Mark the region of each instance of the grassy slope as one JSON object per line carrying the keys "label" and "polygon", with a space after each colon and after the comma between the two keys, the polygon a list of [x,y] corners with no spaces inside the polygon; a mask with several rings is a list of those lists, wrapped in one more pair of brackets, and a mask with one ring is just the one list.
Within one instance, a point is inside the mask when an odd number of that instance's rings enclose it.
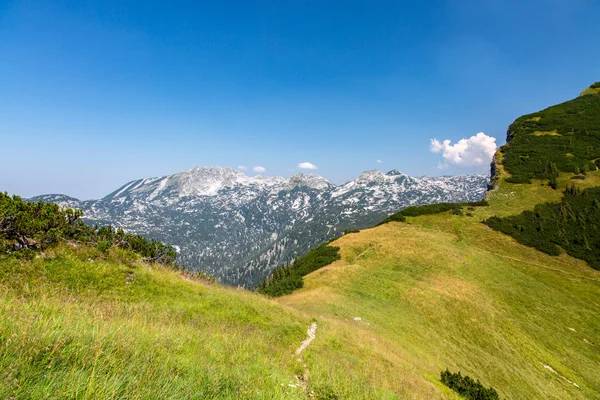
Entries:
{"label": "grassy slope", "polygon": [[[308,314],[287,307],[256,293],[224,287],[192,279],[162,266],[144,264],[132,253],[113,249],[107,257],[94,248],[63,245],[30,262],[0,256],[0,352],[0,398],[107,399],[202,399],[206,398],[259,399],[282,399],[307,398],[294,376],[305,370],[294,354],[313,318]],[[339,324],[319,324],[318,341],[334,352],[342,353],[353,365],[333,364],[326,358],[312,361],[317,377],[309,388],[317,393],[335,393],[346,398],[396,398],[398,393],[409,393],[409,388],[394,380],[395,366],[386,360],[371,362],[372,347],[370,338],[358,337],[341,329]],[[366,361],[370,372],[365,374]],[[311,358],[310,349],[304,357]]]}
{"label": "grassy slope", "polygon": [[285,309],[271,301],[249,292],[227,289],[192,280],[164,267],[150,266],[137,261],[131,253],[117,252],[102,260],[95,249],[64,246],[31,262],[2,259],[0,271],[0,381],[0,398],[146,398],[225,398],[232,397],[263,398],[266,392],[269,398],[298,398],[298,391],[280,384],[291,382],[296,367],[290,354],[305,335],[308,318]]}
{"label": "grassy slope", "polygon": [[[403,385],[411,387],[411,398],[442,397],[435,384],[440,370],[449,367],[479,379],[485,384],[495,386],[502,398],[531,399],[600,398],[600,378],[597,373],[600,363],[600,326],[597,321],[600,310],[600,273],[592,269],[584,262],[565,255],[553,257],[519,244],[510,237],[490,229],[480,222],[493,215],[502,216],[514,215],[543,202],[560,200],[565,185],[574,183],[582,188],[600,186],[600,171],[588,173],[585,180],[571,180],[572,173],[561,173],[558,178],[559,190],[553,190],[541,181],[533,180],[532,184],[509,184],[503,181],[509,176],[501,164],[502,153],[498,152],[496,189],[488,194],[489,207],[476,207],[473,217],[453,216],[450,212],[407,219],[408,224],[394,222],[340,238],[331,244],[341,248],[342,259],[306,277],[305,288],[281,300],[285,304],[319,317],[333,324],[347,325],[347,332],[359,331],[362,337],[373,336],[373,345],[379,351],[366,355],[363,364],[387,362],[395,363],[396,375]],[[313,349],[315,359],[327,358],[334,364],[346,362],[346,354],[332,352],[326,344]],[[557,374],[543,366],[553,367]],[[353,321],[357,315],[363,321]]]}
{"label": "grassy slope", "polygon": [[[585,263],[567,256],[552,257],[517,243],[511,238],[489,229],[479,222],[493,214],[513,214],[534,203],[527,200],[554,199],[558,193],[544,185],[502,185],[488,197],[492,206],[475,209],[474,217],[453,216],[449,213],[407,219],[410,224],[395,222],[340,238],[332,244],[340,247],[343,259],[306,277],[305,288],[281,300],[286,304],[327,320],[346,325],[364,336],[373,335],[375,345],[392,362],[399,360],[396,376],[414,387],[413,397],[428,398],[421,389],[435,383],[441,370],[447,367],[461,371],[496,388],[503,398],[553,399],[578,398],[599,398],[600,381],[597,372],[600,361],[600,327],[598,323],[600,308],[600,274]],[[324,344],[314,349],[314,357],[343,361],[347,356],[333,352]],[[561,375],[578,384],[578,388],[545,368],[543,364],[549,365]],[[377,356],[367,355],[376,362],[381,362]],[[352,319],[358,316],[364,320],[358,323]],[[588,185],[597,176],[582,182]]]}
{"label": "grassy slope", "polygon": [[597,86],[597,83],[596,85],[592,85],[597,87],[590,87],[581,92],[581,95],[598,94],[600,94],[600,86]]}
{"label": "grassy slope", "polygon": [[[243,290],[235,290],[195,281],[169,269],[142,264],[127,252],[114,252],[103,260],[95,249],[63,247],[31,262],[2,260],[0,274],[0,332],[0,398],[152,398],[159,394],[164,398],[305,398],[301,390],[287,386],[301,367],[292,356],[313,317],[319,323],[317,338],[305,353],[312,390],[334,392],[342,398],[459,398],[439,383],[439,372],[445,368],[458,369],[497,388],[504,398],[595,398],[600,391],[596,373],[599,357],[600,332],[596,322],[600,301],[600,274],[578,260],[565,256],[553,258],[521,245],[477,222],[504,205],[511,213],[527,196],[552,189],[530,185],[510,185],[510,191],[498,190],[489,200],[497,206],[476,209],[474,217],[445,214],[409,218],[410,224],[392,223],[343,237],[333,244],[340,246],[343,259],[306,277],[306,288],[277,302]],[[581,386],[580,390],[542,367],[547,364]]]}

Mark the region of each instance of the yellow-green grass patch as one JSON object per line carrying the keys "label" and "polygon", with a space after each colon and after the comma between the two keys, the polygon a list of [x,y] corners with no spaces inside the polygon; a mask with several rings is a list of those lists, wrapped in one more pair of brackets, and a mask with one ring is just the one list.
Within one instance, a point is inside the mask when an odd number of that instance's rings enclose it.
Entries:
{"label": "yellow-green grass patch", "polygon": [[600,94],[600,87],[596,88],[592,88],[590,87],[581,92],[581,96],[588,95],[595,95]]}
{"label": "yellow-green grass patch", "polygon": [[561,134],[556,130],[553,130],[549,131],[535,131],[534,130],[533,135],[538,136],[561,136]]}

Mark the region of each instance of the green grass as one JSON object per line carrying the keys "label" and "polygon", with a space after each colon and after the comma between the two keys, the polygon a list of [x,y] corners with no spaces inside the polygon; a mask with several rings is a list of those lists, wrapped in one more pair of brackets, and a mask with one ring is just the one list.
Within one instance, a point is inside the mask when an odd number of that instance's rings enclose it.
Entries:
{"label": "green grass", "polygon": [[[600,383],[595,372],[600,359],[597,317],[600,300],[600,275],[582,262],[567,256],[551,257],[527,247],[479,223],[493,211],[508,186],[520,200],[537,196],[539,188],[554,196],[557,191],[537,185],[501,185],[489,199],[490,207],[476,207],[473,217],[454,215],[450,212],[406,218],[410,224],[395,222],[344,236],[331,244],[340,247],[341,260],[305,276],[306,287],[276,302],[257,294],[195,280],[167,267],[147,264],[128,251],[112,248],[107,255],[94,248],[62,245],[30,261],[3,257],[0,265],[0,347],[0,398],[243,398],[307,398],[301,389],[291,386],[302,367],[293,354],[313,319],[318,323],[317,338],[303,355],[310,373],[309,388],[316,394],[358,399],[435,398],[459,399],[457,395],[439,381],[439,372],[447,368],[460,371],[499,391],[501,398],[597,398]],[[549,365],[561,375],[581,386],[580,390],[541,365]]]}
{"label": "green grass", "polygon": [[[469,215],[433,207],[437,213],[402,215],[404,222],[391,222],[339,238],[330,244],[339,248],[340,259],[303,277],[304,288],[274,300],[253,292],[212,284],[167,266],[144,263],[138,254],[114,246],[103,252],[96,247],[64,243],[44,251],[34,259],[0,256],[0,398],[33,399],[194,399],[213,398],[236,399],[461,399],[440,381],[440,370],[458,371],[498,391],[501,399],[600,399],[600,323],[600,274],[585,262],[563,253],[554,257],[529,247],[481,223],[492,216],[511,217],[545,202],[561,202],[564,188],[573,183],[582,189],[600,186],[600,171],[588,171],[584,180],[573,180],[574,172],[559,169],[554,190],[544,177],[527,176],[530,184],[507,183],[510,151],[496,153],[495,189],[487,194],[488,206],[469,209]],[[309,371],[308,393],[297,386],[296,375],[305,373],[303,364],[294,353],[314,320],[318,325],[316,339],[301,355]],[[524,119],[540,132],[556,131],[564,136],[528,135],[541,140],[559,140],[566,135],[560,126],[542,126],[547,115],[533,114]],[[578,150],[566,152],[580,157]]]}
{"label": "green grass", "polygon": [[[140,257],[129,251],[112,247],[106,254],[93,247],[70,245],[64,243],[31,260],[0,255],[0,373],[0,398],[99,399],[206,399],[305,399],[307,395],[299,386],[295,376],[304,370],[294,353],[306,336],[306,328],[318,317],[287,307],[254,292],[226,287],[197,279],[167,266],[143,263]],[[409,393],[398,383],[388,379],[395,374],[395,367],[383,354],[374,358],[363,357],[371,352],[370,340],[346,332],[339,323],[319,320],[317,347],[336,343],[328,351],[339,352],[352,360],[351,364],[332,364],[329,358],[315,358],[311,348],[304,353],[311,364],[309,391],[319,394],[336,394],[339,398],[394,399]],[[364,374],[366,364],[373,374]]]}
{"label": "green grass", "polygon": [[0,262],[0,312],[3,317],[0,323],[0,398],[173,398],[303,398],[297,389],[282,385],[294,380],[295,363],[291,355],[304,336],[309,320],[300,314],[284,310],[280,306],[257,295],[244,291],[232,290],[190,279],[165,267],[140,263],[130,252],[116,251],[103,258],[97,250],[83,247],[75,249],[64,246],[32,261],[3,258]]}
{"label": "green grass", "polygon": [[[445,369],[458,370],[498,390],[501,398],[534,399],[597,398],[600,393],[600,382],[595,371],[600,360],[597,344],[600,340],[600,327],[596,324],[600,301],[600,275],[583,262],[564,255],[554,258],[517,243],[509,237],[481,225],[481,214],[488,211],[478,207],[473,218],[448,213],[408,218],[410,225],[394,222],[339,239],[332,244],[341,247],[342,260],[305,277],[305,288],[281,300],[301,310],[345,325],[348,332],[359,331],[361,336],[373,338],[373,352],[362,356],[361,361],[366,364],[379,362],[377,354],[385,354],[415,398],[428,398],[426,388],[431,388],[430,398],[440,397],[439,387],[434,386],[440,371]],[[327,346],[313,349],[314,358],[330,358],[333,365],[344,362],[348,355],[334,352]],[[544,364],[550,366],[568,379],[580,385],[580,389],[544,368]]]}

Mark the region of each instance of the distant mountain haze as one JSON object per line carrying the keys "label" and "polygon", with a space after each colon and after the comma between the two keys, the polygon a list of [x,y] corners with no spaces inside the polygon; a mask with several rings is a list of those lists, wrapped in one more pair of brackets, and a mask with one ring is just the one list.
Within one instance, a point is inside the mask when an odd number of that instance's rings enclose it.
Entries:
{"label": "distant mountain haze", "polygon": [[124,185],[100,200],[83,201],[64,195],[53,194],[38,196],[31,199],[57,203],[64,206],[83,209],[86,223],[110,224],[175,246],[178,251],[178,262],[191,269],[206,271],[224,283],[249,287],[255,286],[279,264],[290,261],[322,242],[342,234],[347,227],[360,229],[371,226],[404,207],[431,203],[476,201],[483,198],[489,180],[487,175],[444,176],[440,177],[410,177],[395,169],[385,173],[378,170],[366,171],[357,178],[341,185],[335,185],[319,175],[299,173],[287,179],[277,176],[248,176],[238,170],[222,167],[196,167],[173,175],[135,180]]}

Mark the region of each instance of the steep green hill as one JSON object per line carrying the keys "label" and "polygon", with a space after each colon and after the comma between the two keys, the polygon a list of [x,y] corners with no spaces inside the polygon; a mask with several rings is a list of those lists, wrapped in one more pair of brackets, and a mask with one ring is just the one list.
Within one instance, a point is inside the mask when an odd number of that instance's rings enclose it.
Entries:
{"label": "steep green hill", "polygon": [[[556,244],[561,251],[548,254],[482,223],[491,219],[515,218],[526,210],[546,219],[549,213],[535,210],[537,204],[569,202],[570,208],[579,207],[563,194],[570,185],[583,190],[600,186],[600,172],[588,164],[596,159],[579,151],[579,140],[596,140],[577,130],[571,136],[562,124],[542,128],[574,139],[566,144],[557,135],[515,130],[507,146],[495,156],[495,189],[488,193],[486,206],[455,205],[408,211],[395,220],[376,227],[345,235],[329,245],[339,248],[339,259],[318,270],[306,260],[302,265],[302,288],[275,300],[257,293],[220,286],[151,260],[115,245],[105,249],[65,240],[28,258],[0,254],[0,311],[4,317],[0,321],[0,398],[140,398],[331,399],[462,398],[440,380],[457,381],[447,370],[467,375],[503,399],[600,399],[600,323],[600,274],[583,258],[571,257],[567,243]],[[572,146],[574,157],[527,150],[519,135],[535,138],[559,138],[556,146]],[[563,160],[573,158],[589,167],[583,179],[572,179],[577,173],[561,168]],[[574,103],[583,107],[586,130],[598,122],[587,111],[596,101],[593,93]],[[539,176],[535,165],[554,164],[553,176]],[[590,215],[594,203],[576,199]],[[531,220],[520,232],[539,232]],[[548,120],[560,114],[560,109],[544,115]],[[540,145],[552,148],[551,141]]]}
{"label": "steep green hill", "polygon": [[522,116],[509,126],[507,137],[507,144],[501,150],[503,154],[502,164],[511,175],[507,182],[518,183],[530,183],[531,179],[543,179],[552,180],[556,178],[558,172],[571,172],[578,174],[596,170],[600,162],[600,95],[584,95],[561,104],[550,107],[542,111]]}
{"label": "steep green hill", "polygon": [[[589,262],[591,267],[600,270],[600,188],[596,187],[597,183],[596,164],[600,163],[600,93],[594,90],[600,88],[600,83],[595,83],[578,98],[549,108],[539,113],[532,123],[531,115],[519,118],[509,129],[508,143],[501,149],[503,167],[513,175],[505,178],[505,182],[530,182],[529,178],[549,179],[548,185],[562,192],[560,202],[553,196],[550,202],[544,202],[544,196],[532,202],[536,207],[532,210],[527,210],[518,215],[488,218],[485,222],[488,226],[512,236],[520,242],[552,255],[559,255],[563,250],[572,256]],[[537,135],[531,132],[531,126],[524,128],[528,124],[533,124],[539,128],[540,124],[553,128],[552,135]],[[535,165],[539,166],[546,165],[545,171],[538,169],[523,180],[525,171]],[[524,156],[525,149],[529,149],[530,155]],[[568,137],[559,137],[569,130]],[[534,184],[545,185],[539,181]],[[515,164],[514,160],[522,160]]]}

